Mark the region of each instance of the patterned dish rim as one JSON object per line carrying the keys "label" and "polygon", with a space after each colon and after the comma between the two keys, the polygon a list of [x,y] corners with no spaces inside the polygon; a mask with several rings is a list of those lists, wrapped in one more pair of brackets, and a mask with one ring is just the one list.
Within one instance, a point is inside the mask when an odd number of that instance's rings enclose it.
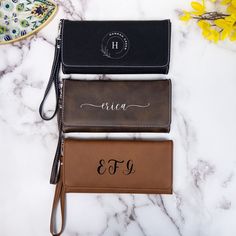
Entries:
{"label": "patterned dish rim", "polygon": [[18,42],[27,38],[33,35],[34,34],[35,34],[43,28],[52,21],[56,14],[58,10],[58,5],[55,3],[51,1],[48,1],[54,4],[55,6],[55,8],[53,12],[49,18],[42,24],[37,28],[29,33],[20,37],[16,39],[14,39],[7,41],[3,41],[1,42],[0,40],[0,45],[4,45],[16,42]]}

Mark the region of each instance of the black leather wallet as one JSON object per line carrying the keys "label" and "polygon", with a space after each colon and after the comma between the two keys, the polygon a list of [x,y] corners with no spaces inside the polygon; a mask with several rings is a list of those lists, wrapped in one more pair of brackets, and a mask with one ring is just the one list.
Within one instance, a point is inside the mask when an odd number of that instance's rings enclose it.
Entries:
{"label": "black leather wallet", "polygon": [[65,74],[74,73],[117,73],[121,74],[128,73],[154,73],[167,74],[169,69],[170,52],[171,25],[170,20],[154,21],[76,21],[62,20],[61,40],[61,51],[62,69]]}

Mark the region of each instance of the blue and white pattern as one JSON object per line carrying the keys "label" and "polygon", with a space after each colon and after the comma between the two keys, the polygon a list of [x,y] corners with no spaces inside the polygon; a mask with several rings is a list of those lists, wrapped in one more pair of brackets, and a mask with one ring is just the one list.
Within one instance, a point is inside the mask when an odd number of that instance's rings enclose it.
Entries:
{"label": "blue and white pattern", "polygon": [[55,4],[49,1],[45,0],[1,0],[0,3],[0,44],[3,43],[12,42],[24,38],[28,35],[30,35],[40,28],[40,27],[44,25],[47,20],[52,16],[53,16],[57,8]]}

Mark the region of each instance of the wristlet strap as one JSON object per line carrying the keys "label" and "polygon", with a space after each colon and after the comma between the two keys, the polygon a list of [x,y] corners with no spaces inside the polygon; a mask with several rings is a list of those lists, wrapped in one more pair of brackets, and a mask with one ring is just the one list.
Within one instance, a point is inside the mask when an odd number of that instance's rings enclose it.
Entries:
{"label": "wristlet strap", "polygon": [[[61,40],[59,35],[56,40],[54,58],[51,72],[49,80],[45,91],[44,96],[39,108],[39,113],[42,119],[47,120],[51,120],[57,114],[58,110],[60,107],[60,98],[61,100],[60,94],[61,96],[60,85],[59,77],[61,58],[61,48],[60,44]],[[61,127],[61,114],[59,114],[58,118],[58,122],[59,134],[57,147],[54,159],[51,173],[50,182],[52,184],[56,184],[58,181],[58,170],[60,161],[61,149],[61,138],[62,134]],[[45,115],[44,110],[44,105],[53,83],[54,83],[55,92],[56,98],[56,102],[55,109],[52,115],[50,116]]]}
{"label": "wristlet strap", "polygon": [[[46,120],[50,120],[56,115],[58,108],[59,104],[58,100],[59,100],[60,93],[59,82],[59,74],[60,70],[61,54],[60,44],[61,40],[59,36],[56,40],[54,58],[52,68],[49,80],[45,91],[44,96],[39,108],[39,113],[42,119]],[[49,93],[53,83],[54,83],[56,98],[56,102],[55,109],[52,115],[50,116],[45,115],[44,110],[44,104]]]}
{"label": "wristlet strap", "polygon": [[[64,213],[65,209],[65,190],[63,184],[62,178],[62,174],[60,174],[60,179],[56,186],[54,198],[51,215],[50,227],[50,231],[52,235],[53,236],[60,236],[62,233],[64,229],[65,219]],[[56,210],[59,204],[60,201],[61,215],[61,226],[58,232],[56,232]]]}
{"label": "wristlet strap", "polygon": [[[56,184],[58,181],[59,177],[60,159],[60,158],[62,154],[63,135],[62,128],[62,114],[61,97],[59,100],[59,104],[58,119],[58,127],[59,133],[57,146],[52,167],[50,179],[50,184]],[[61,96],[61,93],[60,94]]]}
{"label": "wristlet strap", "polygon": [[57,143],[56,153],[55,154],[53,163],[51,173],[50,180],[50,184],[56,184],[58,182],[59,176],[60,160],[62,144],[62,134],[59,129],[58,145]]}

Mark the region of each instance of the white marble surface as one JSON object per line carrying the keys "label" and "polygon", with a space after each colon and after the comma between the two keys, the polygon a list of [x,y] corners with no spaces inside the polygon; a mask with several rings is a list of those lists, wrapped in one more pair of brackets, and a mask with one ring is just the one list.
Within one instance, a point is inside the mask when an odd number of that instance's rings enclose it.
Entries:
{"label": "white marble surface", "polygon": [[[0,188],[0,235],[7,236],[17,235],[22,236],[49,236],[49,221],[54,190],[54,186],[49,185],[49,176],[57,140],[57,132],[56,119],[46,123],[39,118],[38,109],[49,76],[53,55],[54,39],[57,33],[57,25],[60,18],[91,20],[110,19],[157,19],[170,18],[173,24],[172,37],[171,65],[169,76],[150,76],[154,78],[171,78],[173,83],[173,119],[171,133],[166,135],[132,134],[131,137],[152,138],[172,138],[175,144],[174,153],[174,195],[165,195],[69,194],[67,200],[67,220],[64,235],[69,236],[121,235],[128,236],[236,236],[236,230],[236,66],[236,43],[227,42],[216,45],[205,41],[194,23],[186,25],[178,20],[178,9],[187,8],[189,1],[161,0],[69,0],[57,2],[61,5],[58,14],[47,27],[31,38],[12,45],[0,46]],[[108,137],[130,137],[130,135],[121,135],[109,134]],[[85,78],[101,78],[97,76],[81,76]],[[124,78],[124,76],[106,76],[116,78]],[[137,76],[141,79],[145,79],[149,76]],[[50,104],[53,105],[53,97]]]}

